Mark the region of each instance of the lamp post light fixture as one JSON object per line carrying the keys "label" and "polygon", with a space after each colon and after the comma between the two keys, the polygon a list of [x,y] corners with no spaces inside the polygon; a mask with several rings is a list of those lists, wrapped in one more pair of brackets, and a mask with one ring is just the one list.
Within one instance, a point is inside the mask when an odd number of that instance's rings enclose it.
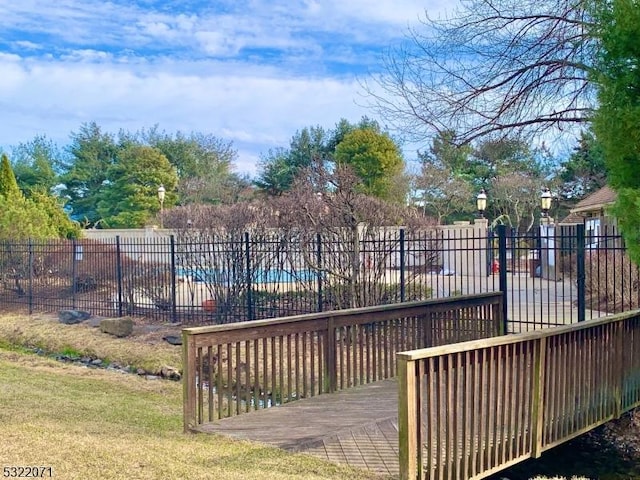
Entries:
{"label": "lamp post light fixture", "polygon": [[540,198],[541,202],[542,216],[546,218],[551,207],[552,203],[552,194],[547,186],[543,191]]}
{"label": "lamp post light fixture", "polygon": [[484,214],[487,206],[487,197],[486,193],[484,189],[482,189],[476,198],[476,205],[478,213],[480,218],[484,218]]}
{"label": "lamp post light fixture", "polygon": [[166,190],[164,186],[161,184],[158,188],[157,192],[158,198],[160,205],[160,228],[163,228],[163,205],[164,203]]}

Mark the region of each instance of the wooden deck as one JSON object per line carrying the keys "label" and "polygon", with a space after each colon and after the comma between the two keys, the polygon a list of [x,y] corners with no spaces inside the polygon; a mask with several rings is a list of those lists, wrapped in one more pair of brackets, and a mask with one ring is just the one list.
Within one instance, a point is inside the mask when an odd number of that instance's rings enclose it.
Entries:
{"label": "wooden deck", "polygon": [[381,474],[399,477],[398,450],[397,403],[398,398],[397,381],[391,379],[341,391],[333,394],[327,394],[288,403],[284,405],[224,419],[200,426],[197,430],[206,433],[215,433],[240,439],[253,441],[275,446],[289,451],[311,454],[333,462],[347,464],[354,467],[364,468]]}

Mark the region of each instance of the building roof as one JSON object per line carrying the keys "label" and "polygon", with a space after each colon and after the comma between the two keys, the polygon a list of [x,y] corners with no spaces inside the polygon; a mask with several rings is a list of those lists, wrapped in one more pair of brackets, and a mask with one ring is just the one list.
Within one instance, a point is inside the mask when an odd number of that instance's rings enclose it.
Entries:
{"label": "building roof", "polygon": [[605,186],[584,198],[579,202],[570,210],[571,214],[592,211],[597,211],[601,210],[605,207],[614,203],[616,199],[616,193],[609,186]]}
{"label": "building roof", "polygon": [[582,224],[584,221],[584,217],[577,213],[569,213],[566,217],[558,222],[560,224]]}
{"label": "building roof", "polygon": [[575,205],[567,216],[558,223],[561,224],[576,224],[583,223],[588,213],[594,213],[597,215],[601,215],[604,208],[614,203],[616,199],[616,193],[610,187],[605,186],[584,198]]}

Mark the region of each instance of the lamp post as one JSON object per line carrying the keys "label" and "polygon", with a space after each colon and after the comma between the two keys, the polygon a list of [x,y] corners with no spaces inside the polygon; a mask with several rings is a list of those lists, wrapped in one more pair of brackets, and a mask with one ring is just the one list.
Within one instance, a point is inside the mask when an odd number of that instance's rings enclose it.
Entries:
{"label": "lamp post", "polygon": [[476,205],[478,213],[480,218],[484,218],[485,211],[487,206],[487,197],[486,193],[484,189],[482,189],[476,198]]}
{"label": "lamp post", "polygon": [[540,198],[541,201],[542,217],[548,218],[552,202],[552,194],[547,186],[543,191]]}
{"label": "lamp post", "polygon": [[162,230],[163,226],[163,207],[165,196],[166,190],[162,184],[158,187],[157,193],[160,206],[160,227]]}

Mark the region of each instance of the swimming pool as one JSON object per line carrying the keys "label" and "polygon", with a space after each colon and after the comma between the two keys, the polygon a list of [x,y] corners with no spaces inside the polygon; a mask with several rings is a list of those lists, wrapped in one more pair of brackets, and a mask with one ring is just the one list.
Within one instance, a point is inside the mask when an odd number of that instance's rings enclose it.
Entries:
{"label": "swimming pool", "polygon": [[[189,278],[192,282],[216,284],[238,283],[246,281],[246,273],[242,272],[235,272],[209,269],[193,268],[178,268],[176,271],[176,276]],[[318,279],[318,273],[310,270],[293,271],[270,269],[268,270],[256,270],[250,273],[251,282],[255,284],[276,283],[294,283],[314,281]]]}

